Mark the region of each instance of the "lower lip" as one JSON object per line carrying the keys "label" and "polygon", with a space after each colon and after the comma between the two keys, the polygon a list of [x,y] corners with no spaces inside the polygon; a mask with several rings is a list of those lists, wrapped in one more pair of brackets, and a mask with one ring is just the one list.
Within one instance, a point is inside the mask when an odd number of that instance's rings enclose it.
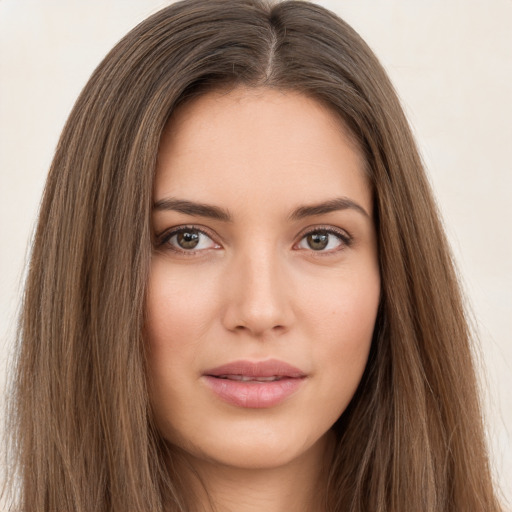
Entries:
{"label": "lower lip", "polygon": [[205,381],[212,391],[219,397],[226,402],[239,407],[248,408],[267,408],[279,405],[287,398],[296,392],[303,382],[305,378],[284,378],[280,380],[267,382],[247,381],[245,382],[227,379],[223,379],[210,376],[204,376]]}

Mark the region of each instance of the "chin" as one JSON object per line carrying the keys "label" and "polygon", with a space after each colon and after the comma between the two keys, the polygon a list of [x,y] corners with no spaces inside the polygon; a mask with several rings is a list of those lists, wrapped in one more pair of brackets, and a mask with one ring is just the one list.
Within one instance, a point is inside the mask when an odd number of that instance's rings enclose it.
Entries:
{"label": "chin", "polygon": [[316,433],[310,433],[294,430],[288,426],[284,429],[276,428],[264,428],[256,426],[245,428],[239,424],[238,428],[209,434],[206,443],[204,438],[195,443],[193,438],[189,438],[186,442],[174,441],[173,443],[198,462],[203,461],[211,464],[249,470],[266,469],[275,469],[300,461],[305,457],[309,457],[313,451],[317,453],[322,450],[332,435],[332,431]]}

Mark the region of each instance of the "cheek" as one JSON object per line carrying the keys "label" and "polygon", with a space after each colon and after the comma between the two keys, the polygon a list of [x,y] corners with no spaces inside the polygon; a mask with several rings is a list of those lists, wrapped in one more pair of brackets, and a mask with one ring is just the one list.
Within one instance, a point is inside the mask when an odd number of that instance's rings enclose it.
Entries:
{"label": "cheek", "polygon": [[152,265],[148,291],[146,309],[146,328],[148,343],[152,351],[161,355],[165,352],[172,354],[178,359],[185,354],[205,336],[210,320],[216,313],[218,298],[215,293],[211,278],[202,278],[197,271],[193,272],[190,268],[173,268],[156,257]]}
{"label": "cheek", "polygon": [[[339,340],[339,348],[346,345],[351,346],[356,350],[367,340],[371,340],[380,299],[380,275],[376,266],[368,266],[360,272],[344,272],[323,281],[322,286],[318,287],[308,286],[308,293],[302,293],[308,299],[302,313],[308,317],[310,328],[318,330],[322,340],[331,340],[338,346],[335,342]],[[329,344],[319,344],[319,348],[323,345],[332,349]]]}
{"label": "cheek", "polygon": [[215,314],[216,304],[212,290],[205,286],[197,287],[197,271],[194,279],[187,269],[172,268],[156,256],[151,270],[146,303],[146,312],[145,333],[150,394],[152,403],[158,424],[167,420],[164,412],[179,409],[181,401],[185,404],[188,399],[187,390],[184,383],[199,372],[197,355],[201,350],[206,339],[210,320]]}
{"label": "cheek", "polygon": [[366,365],[371,345],[380,297],[380,281],[378,271],[363,274],[363,278],[338,280],[343,286],[332,285],[326,288],[310,310],[309,325],[311,339],[323,341],[312,345],[312,358],[317,364],[316,371],[322,375],[322,385],[327,407],[332,411],[332,418],[336,420],[349,403],[358,386]]}

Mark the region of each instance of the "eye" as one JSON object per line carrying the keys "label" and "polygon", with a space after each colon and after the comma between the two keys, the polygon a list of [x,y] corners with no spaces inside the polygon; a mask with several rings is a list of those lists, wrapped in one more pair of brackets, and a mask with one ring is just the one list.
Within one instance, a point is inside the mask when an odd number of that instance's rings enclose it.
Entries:
{"label": "eye", "polygon": [[210,236],[200,229],[193,227],[183,227],[171,230],[164,234],[160,239],[159,246],[167,246],[172,250],[179,252],[187,252],[192,253],[204,250],[220,248],[218,244],[214,242]]}
{"label": "eye", "polygon": [[311,250],[317,252],[334,252],[350,245],[352,239],[347,234],[331,229],[316,229],[305,234],[297,245],[299,249]]}

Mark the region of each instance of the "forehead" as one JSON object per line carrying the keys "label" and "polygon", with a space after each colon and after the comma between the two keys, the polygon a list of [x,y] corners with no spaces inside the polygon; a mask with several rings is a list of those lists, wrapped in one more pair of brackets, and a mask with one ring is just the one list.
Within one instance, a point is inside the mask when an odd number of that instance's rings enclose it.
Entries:
{"label": "forehead", "polygon": [[215,198],[242,206],[259,198],[262,206],[275,201],[291,207],[298,203],[323,201],[333,196],[352,196],[371,212],[371,194],[362,154],[338,115],[316,100],[295,92],[261,88],[238,88],[233,90],[208,93],[183,105],[173,113],[162,136],[155,180],[155,202],[168,195],[212,203]]}

